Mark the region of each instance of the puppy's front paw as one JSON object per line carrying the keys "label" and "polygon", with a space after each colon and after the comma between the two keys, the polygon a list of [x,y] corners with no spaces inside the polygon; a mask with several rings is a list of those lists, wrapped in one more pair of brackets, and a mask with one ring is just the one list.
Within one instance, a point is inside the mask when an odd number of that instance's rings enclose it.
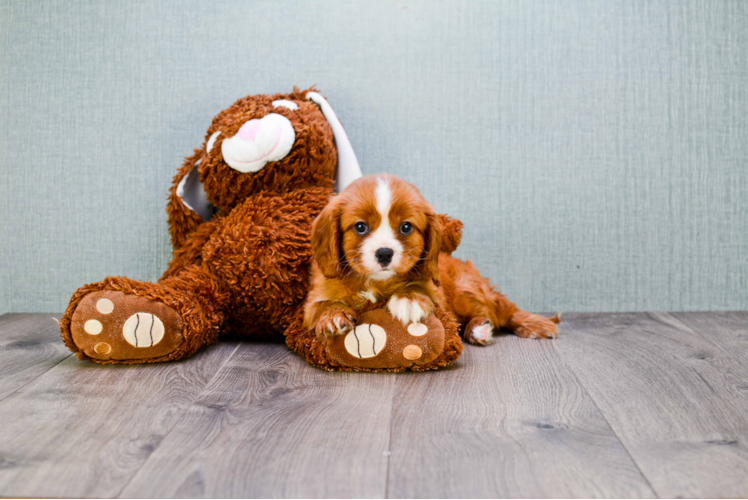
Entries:
{"label": "puppy's front paw", "polygon": [[421,322],[430,316],[434,309],[433,303],[425,296],[416,295],[410,298],[392,296],[388,302],[388,309],[391,315],[402,322],[405,326],[409,323],[417,323]]}
{"label": "puppy's front paw", "polygon": [[475,317],[466,325],[463,336],[465,341],[471,344],[478,345],[488,345],[492,343],[492,339],[494,328],[489,319],[485,317]]}
{"label": "puppy's front paw", "polygon": [[321,315],[315,327],[315,333],[320,336],[342,335],[355,328],[356,315],[352,309],[341,307],[332,307],[325,310]]}
{"label": "puppy's front paw", "polygon": [[552,318],[548,318],[535,314],[529,313],[525,313],[526,316],[523,317],[517,326],[513,328],[515,334],[520,337],[525,338],[554,338],[558,337],[558,331],[557,324],[560,320],[559,314]]}

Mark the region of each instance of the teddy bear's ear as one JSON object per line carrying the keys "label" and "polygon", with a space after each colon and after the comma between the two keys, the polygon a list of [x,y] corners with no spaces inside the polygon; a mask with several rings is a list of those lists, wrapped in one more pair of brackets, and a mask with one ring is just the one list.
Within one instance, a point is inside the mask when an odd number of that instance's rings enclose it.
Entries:
{"label": "teddy bear's ear", "polygon": [[332,129],[334,136],[337,151],[338,161],[336,177],[336,184],[335,188],[338,193],[342,192],[348,185],[358,178],[362,177],[362,173],[354,152],[352,147],[343,127],[332,108],[323,96],[316,92],[307,92],[306,97],[318,105]]}
{"label": "teddy bear's ear", "polygon": [[210,221],[215,210],[214,206],[208,201],[207,194],[201,182],[197,164],[199,160],[195,165],[180,181],[177,186],[176,194],[185,206],[199,215],[205,221]]}
{"label": "teddy bear's ear", "polygon": [[173,180],[169,195],[169,200],[167,205],[168,223],[174,249],[178,249],[182,246],[188,235],[195,231],[204,221],[210,220],[213,214],[213,206],[209,203],[199,178],[198,165],[203,154],[201,150],[195,150],[192,156],[186,158],[183,165],[178,171]]}

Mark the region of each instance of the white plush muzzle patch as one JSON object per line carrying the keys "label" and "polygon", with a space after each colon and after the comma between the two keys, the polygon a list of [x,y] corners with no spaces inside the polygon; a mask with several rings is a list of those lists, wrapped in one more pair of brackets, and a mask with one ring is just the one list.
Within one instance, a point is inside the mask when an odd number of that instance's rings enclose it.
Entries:
{"label": "white plush muzzle patch", "polygon": [[267,163],[281,160],[289,154],[295,139],[295,132],[291,123],[286,117],[276,113],[271,113],[260,119],[249,120],[242,126],[235,136],[223,140],[221,150],[224,161],[232,168],[243,173],[256,172],[262,169]]}

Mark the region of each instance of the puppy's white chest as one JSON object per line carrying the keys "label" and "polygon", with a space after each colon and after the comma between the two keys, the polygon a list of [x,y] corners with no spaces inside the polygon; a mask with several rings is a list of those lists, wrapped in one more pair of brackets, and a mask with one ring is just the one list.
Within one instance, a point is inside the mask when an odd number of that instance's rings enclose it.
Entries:
{"label": "puppy's white chest", "polygon": [[359,293],[359,296],[364,299],[369,301],[372,303],[377,303],[377,298],[374,293],[370,290],[366,290]]}

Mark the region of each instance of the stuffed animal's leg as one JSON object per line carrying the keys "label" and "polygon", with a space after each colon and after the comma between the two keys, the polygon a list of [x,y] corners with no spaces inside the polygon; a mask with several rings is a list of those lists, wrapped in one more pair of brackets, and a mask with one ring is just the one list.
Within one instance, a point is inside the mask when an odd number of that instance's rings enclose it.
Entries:
{"label": "stuffed animal's leg", "polygon": [[557,324],[560,320],[558,316],[549,319],[520,309],[492,286],[487,278],[483,277],[470,261],[464,262],[443,254],[440,258],[440,273],[446,297],[451,310],[465,327],[463,337],[467,343],[485,345],[490,343],[495,329],[506,328],[522,338],[555,338],[558,334]]}
{"label": "stuffed animal's leg", "polygon": [[355,327],[346,333],[337,335],[325,333],[319,335],[314,328],[304,325],[302,308],[297,312],[285,333],[287,345],[316,366],[329,370],[399,371],[407,370],[422,371],[449,366],[460,356],[463,346],[459,336],[459,325],[452,315],[439,306],[424,322],[404,324],[389,313],[384,302],[358,314]]}
{"label": "stuffed animal's leg", "polygon": [[63,339],[68,347],[81,359],[105,363],[138,363],[174,360],[191,354],[200,348],[216,341],[224,318],[224,309],[229,297],[195,265],[157,283],[138,282],[124,277],[110,277],[101,282],[82,287],[73,296],[65,314],[60,322]]}

